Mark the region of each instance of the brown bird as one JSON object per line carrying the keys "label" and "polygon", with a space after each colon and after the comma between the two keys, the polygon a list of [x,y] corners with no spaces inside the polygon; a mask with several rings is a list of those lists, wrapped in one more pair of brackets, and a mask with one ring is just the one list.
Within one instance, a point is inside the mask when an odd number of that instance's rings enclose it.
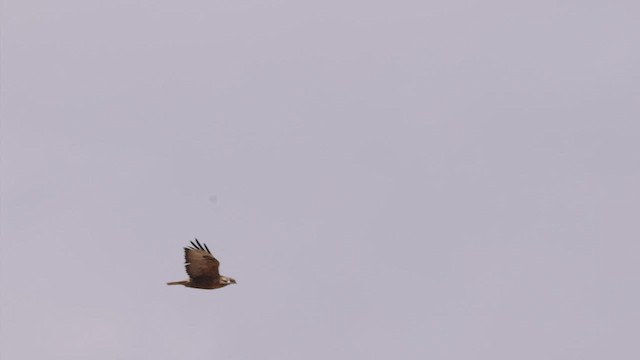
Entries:
{"label": "brown bird", "polygon": [[236,280],[219,274],[219,267],[220,263],[211,253],[205,243],[202,246],[196,238],[195,243],[191,241],[192,247],[185,247],[185,261],[186,271],[189,276],[188,280],[172,282],[167,283],[167,285],[182,285],[189,287],[203,289],[217,289],[232,284],[236,284]]}

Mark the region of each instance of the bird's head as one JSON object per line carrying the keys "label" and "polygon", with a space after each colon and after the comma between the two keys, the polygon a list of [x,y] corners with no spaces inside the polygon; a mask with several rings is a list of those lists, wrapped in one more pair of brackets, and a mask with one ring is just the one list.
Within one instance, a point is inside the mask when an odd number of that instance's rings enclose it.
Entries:
{"label": "bird's head", "polygon": [[236,280],[232,278],[224,276],[221,276],[220,278],[220,282],[225,285],[236,284]]}

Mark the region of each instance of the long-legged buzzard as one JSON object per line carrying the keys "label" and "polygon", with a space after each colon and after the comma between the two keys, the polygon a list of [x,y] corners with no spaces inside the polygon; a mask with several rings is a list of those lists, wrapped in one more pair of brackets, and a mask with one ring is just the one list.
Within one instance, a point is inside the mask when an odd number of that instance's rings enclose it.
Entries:
{"label": "long-legged buzzard", "polygon": [[172,282],[167,283],[167,285],[182,285],[189,287],[203,289],[217,289],[232,284],[236,284],[236,280],[232,278],[220,275],[219,270],[220,262],[214,257],[205,244],[201,245],[196,238],[195,243],[191,241],[192,247],[185,247],[185,259],[186,271],[189,276],[188,280]]}

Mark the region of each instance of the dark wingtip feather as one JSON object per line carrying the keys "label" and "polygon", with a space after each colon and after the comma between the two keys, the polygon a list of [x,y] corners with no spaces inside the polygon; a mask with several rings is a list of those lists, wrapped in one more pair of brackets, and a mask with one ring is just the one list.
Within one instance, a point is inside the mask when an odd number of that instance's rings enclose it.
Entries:
{"label": "dark wingtip feather", "polygon": [[[202,250],[208,252],[210,255],[211,253],[206,244],[201,244],[197,238],[195,238],[195,244],[194,241],[190,241],[191,245],[192,245],[193,249]],[[185,249],[187,249],[186,247]]]}

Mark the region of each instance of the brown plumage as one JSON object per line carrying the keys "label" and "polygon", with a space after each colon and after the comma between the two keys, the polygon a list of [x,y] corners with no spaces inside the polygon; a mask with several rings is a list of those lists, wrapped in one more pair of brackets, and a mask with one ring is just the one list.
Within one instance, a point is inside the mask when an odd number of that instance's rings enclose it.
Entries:
{"label": "brown plumage", "polygon": [[185,247],[185,259],[186,271],[189,276],[188,280],[172,282],[167,283],[167,285],[182,285],[189,287],[203,289],[214,289],[226,286],[230,284],[234,284],[237,282],[232,278],[224,276],[219,274],[219,268],[220,262],[214,257],[205,244],[201,245],[196,238],[195,243],[191,241],[192,247]]}

